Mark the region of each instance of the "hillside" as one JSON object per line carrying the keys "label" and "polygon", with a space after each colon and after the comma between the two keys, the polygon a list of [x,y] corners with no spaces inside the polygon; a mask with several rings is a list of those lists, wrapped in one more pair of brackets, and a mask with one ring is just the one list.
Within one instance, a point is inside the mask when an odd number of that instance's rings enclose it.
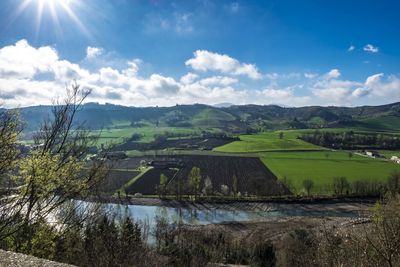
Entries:
{"label": "hillside", "polygon": [[[85,122],[86,126],[92,129],[152,126],[175,127],[190,127],[217,128],[230,132],[250,132],[255,130],[280,129],[321,128],[343,127],[363,130],[386,131],[398,131],[400,127],[400,103],[377,106],[345,107],[333,107],[312,106],[295,108],[289,107],[282,107],[274,105],[237,105],[219,108],[200,104],[186,105],[178,105],[170,107],[128,107],[109,104],[102,105],[95,103],[88,103],[83,106],[77,117],[77,123]],[[51,114],[51,106],[34,106],[20,109],[21,116],[26,125],[24,130],[28,132],[38,129],[39,123]]]}

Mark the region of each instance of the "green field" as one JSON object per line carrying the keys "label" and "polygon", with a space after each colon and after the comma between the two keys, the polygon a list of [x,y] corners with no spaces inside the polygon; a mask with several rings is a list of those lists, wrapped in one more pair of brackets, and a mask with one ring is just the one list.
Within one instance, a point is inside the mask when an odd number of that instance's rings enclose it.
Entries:
{"label": "green field", "polygon": [[297,192],[301,192],[303,188],[303,180],[310,179],[314,181],[314,188],[313,193],[317,194],[332,193],[331,185],[334,177],[345,176],[350,183],[355,180],[364,179],[382,181],[386,181],[387,177],[395,170],[400,171],[400,165],[391,162],[355,155],[350,159],[347,152],[334,151],[336,152],[269,152],[261,154],[261,159],[279,179],[283,179],[285,177],[290,180]]}
{"label": "green field", "polygon": [[[212,151],[202,151],[198,150],[182,151],[167,150],[163,151],[148,151],[144,152],[134,151],[126,151],[129,156],[186,154],[193,155],[207,155],[258,156],[271,171],[280,179],[285,178],[291,182],[293,193],[304,193],[303,182],[306,178],[313,180],[314,186],[312,190],[312,194],[331,194],[333,178],[343,176],[347,178],[350,183],[362,179],[386,182],[387,177],[395,170],[400,170],[400,165],[380,159],[374,159],[354,154],[351,158],[347,151],[334,151],[308,143],[297,138],[301,133],[313,131],[313,129],[300,130],[274,131],[251,135],[241,135],[239,140],[216,148]],[[178,134],[197,135],[201,132],[201,128],[153,127],[143,127],[139,128],[128,127],[124,128],[103,130],[99,143],[122,142],[124,138],[128,138],[135,132],[144,136],[139,142],[151,142],[156,134],[171,132]],[[381,151],[382,155],[389,157],[393,155],[399,155],[399,151]],[[348,131],[348,129],[323,129],[337,132]]]}
{"label": "green field", "polygon": [[192,119],[192,123],[193,125],[202,126],[215,127],[219,127],[221,124],[221,122],[228,121],[234,121],[236,118],[231,114],[220,110],[212,109],[206,109],[196,114]]}
{"label": "green field", "polygon": [[[379,181],[386,181],[387,177],[395,170],[400,170],[400,165],[379,159],[374,159],[353,154],[353,157],[349,158],[349,153],[345,151],[332,151],[303,141],[296,138],[303,132],[309,132],[314,130],[290,130],[282,131],[283,139],[278,138],[280,131],[251,135],[240,135],[241,140],[213,149],[217,152],[249,154],[254,154],[258,152],[258,155],[267,167],[280,179],[287,178],[294,188],[295,193],[301,193],[303,190],[303,180],[308,179],[313,180],[314,184],[313,194],[331,194],[333,178],[343,176],[347,178],[350,183],[356,180],[365,179]],[[399,155],[399,152],[393,151],[382,151],[382,154],[388,157],[392,155]],[[347,131],[347,129],[323,129],[338,132],[343,131]]]}
{"label": "green field", "polygon": [[[240,135],[240,141],[236,141],[214,149],[215,151],[222,152],[254,152],[290,150],[321,150],[326,149],[306,142],[296,138],[304,131],[298,130],[294,131],[280,131],[268,132],[259,134],[251,135]],[[283,133],[282,140],[279,135],[279,134],[281,132]]]}
{"label": "green field", "polygon": [[[138,128],[132,127],[125,127],[123,128],[112,128],[96,131],[92,131],[93,135],[100,135],[98,142],[98,144],[112,144],[123,143],[124,139],[129,138],[135,133],[143,135],[139,142],[150,142],[154,140],[154,135],[159,134],[163,134],[169,132],[174,134],[189,135],[199,135],[203,129],[197,128],[170,127],[142,127]],[[207,131],[213,131],[213,129],[207,129]]]}

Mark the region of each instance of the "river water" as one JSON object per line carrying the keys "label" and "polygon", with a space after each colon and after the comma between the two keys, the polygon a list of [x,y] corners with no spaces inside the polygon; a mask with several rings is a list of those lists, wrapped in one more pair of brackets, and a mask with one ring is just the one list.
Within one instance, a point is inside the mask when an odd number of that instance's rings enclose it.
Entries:
{"label": "river water", "polygon": [[218,208],[211,208],[207,209],[203,208],[192,208],[180,207],[180,208],[160,206],[136,205],[124,205],[109,203],[102,204],[105,211],[110,214],[120,217],[129,216],[138,221],[143,221],[147,222],[151,225],[155,222],[157,217],[165,219],[172,223],[179,223],[195,225],[217,224],[225,222],[254,221],[269,218],[275,218],[297,216],[328,217],[357,217],[358,213],[353,211],[329,209],[320,210],[312,209],[304,209],[296,207],[291,208],[286,205],[282,208],[278,207],[272,210],[266,211],[238,210],[230,210]]}
{"label": "river water", "polygon": [[[182,207],[178,208],[174,207],[143,205],[125,205],[110,203],[100,204],[102,208],[109,216],[117,219],[128,216],[147,229],[146,242],[151,245],[155,244],[154,232],[157,220],[159,218],[165,219],[171,224],[176,223],[192,225],[200,225],[215,224],[227,222],[241,222],[258,221],[264,219],[272,219],[277,218],[298,216],[321,217],[359,217],[359,212],[334,208],[327,206],[327,208],[310,208],[309,206],[303,207],[296,205],[275,205],[273,209],[266,211],[238,210],[231,210],[220,208],[206,208]],[[76,203],[83,209],[94,203],[77,200]]]}

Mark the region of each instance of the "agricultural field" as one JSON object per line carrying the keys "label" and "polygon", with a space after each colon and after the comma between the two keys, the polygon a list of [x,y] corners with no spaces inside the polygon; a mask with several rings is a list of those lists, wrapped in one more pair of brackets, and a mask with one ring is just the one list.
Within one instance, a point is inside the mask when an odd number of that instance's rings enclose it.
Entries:
{"label": "agricultural field", "polygon": [[238,140],[234,138],[214,138],[212,137],[208,138],[174,138],[168,139],[159,143],[157,142],[150,143],[134,142],[128,142],[117,145],[112,150],[119,151],[124,151],[133,150],[144,151],[153,150],[174,149],[178,150],[183,149],[189,149],[210,150],[216,147],[224,145],[236,140]]}
{"label": "agricultural field", "polygon": [[359,180],[364,179],[372,181],[386,181],[387,177],[394,171],[400,171],[400,165],[383,160],[370,158],[354,154],[349,158],[349,153],[340,151],[314,152],[268,152],[260,154],[261,159],[279,179],[287,178],[292,184],[296,192],[300,193],[303,189],[303,181],[310,178],[314,183],[313,194],[332,194],[332,182],[334,177],[345,176],[350,183]]}
{"label": "agricultural field", "polygon": [[124,190],[127,194],[131,194],[140,193],[144,195],[156,195],[157,191],[156,189],[159,184],[160,180],[160,175],[162,174],[166,175],[169,181],[171,180],[177,171],[178,170],[172,169],[165,169],[151,168],[135,179],[135,181],[127,186],[124,186]]}
{"label": "agricultural field", "polygon": [[[118,144],[129,138],[134,134],[139,134],[143,136],[138,142],[148,143],[154,141],[154,135],[161,134],[168,132],[173,133],[177,135],[183,135],[187,136],[194,135],[194,136],[199,135],[203,129],[199,128],[168,127],[158,127],[152,126],[150,127],[140,127],[138,128],[134,127],[112,128],[105,129],[101,130],[93,130],[92,133],[95,137],[99,135],[98,143],[99,147],[102,144],[106,145],[109,144]],[[213,131],[213,129],[207,129],[207,131]]]}
{"label": "agricultural field", "polygon": [[[353,153],[350,157],[348,152],[331,150],[311,144],[297,138],[301,134],[314,131],[312,128],[302,130],[296,130],[274,131],[251,135],[240,135],[240,141],[208,139],[206,143],[202,138],[172,138],[155,148],[147,147],[139,151],[140,146],[129,147],[125,145],[121,147],[131,158],[118,162],[114,169],[138,169],[141,159],[168,158],[172,157],[184,159],[186,166],[175,177],[187,181],[187,177],[193,165],[201,168],[203,180],[208,176],[212,179],[213,187],[219,192],[222,184],[226,184],[231,190],[233,174],[237,176],[239,181],[238,190],[242,193],[246,192],[256,195],[276,195],[282,193],[279,188],[280,183],[272,182],[276,179],[289,181],[291,190],[295,193],[304,193],[303,181],[309,179],[315,182],[311,194],[333,194],[333,189],[332,185],[334,177],[346,177],[350,183],[361,180],[385,182],[388,176],[395,170],[400,170],[400,165],[380,159],[373,159]],[[127,179],[125,186],[120,186],[130,193],[157,194],[156,187],[159,183],[159,177],[162,172],[171,180],[177,170],[167,170],[163,172],[158,169],[151,169],[131,180]],[[399,155],[399,151],[380,151],[382,155],[389,158],[393,155]],[[211,147],[206,150],[195,149],[203,142]],[[323,131],[341,132],[349,130],[341,128],[336,129],[332,128]],[[173,191],[176,184],[172,181],[168,187]],[[146,147],[150,144],[138,143]],[[182,144],[188,147],[182,149]]]}
{"label": "agricultural field", "polygon": [[139,168],[141,160],[146,160],[146,158],[132,157],[131,158],[121,159],[114,161],[111,162],[111,166],[109,166],[113,169],[122,170],[135,170]]}
{"label": "agricultural field", "polygon": [[[169,182],[169,187],[175,188],[178,180],[183,181],[186,186],[187,178],[192,167],[200,167],[202,177],[201,188],[204,188],[204,181],[207,176],[210,177],[214,192],[221,192],[221,185],[227,185],[231,193],[233,186],[233,177],[237,176],[237,190],[243,194],[246,193],[253,195],[273,196],[275,195],[290,194],[286,187],[279,183],[274,175],[258,158],[250,157],[207,156],[202,156],[187,155],[183,156],[174,156],[173,158],[184,162],[184,166],[177,174],[173,180]],[[156,194],[155,188],[159,183],[160,174],[164,173],[168,178],[172,178],[174,174],[174,170],[168,169],[159,169],[155,168],[148,171],[144,174],[127,189],[128,193]],[[160,157],[160,159],[167,159],[171,157]]]}
{"label": "agricultural field", "polygon": [[109,193],[113,193],[130,180],[138,175],[141,172],[134,170],[110,170],[109,174],[108,175],[105,179],[100,185],[100,192]]}
{"label": "agricultural field", "polygon": [[[304,131],[298,130],[294,130],[292,131],[281,131],[267,132],[258,134],[250,135],[239,135],[240,141],[236,141],[220,147],[215,148],[214,150],[220,152],[236,152],[240,153],[253,152],[274,151],[291,150],[324,150],[324,148],[308,143],[296,138]],[[282,133],[282,138],[280,138],[280,133]]]}

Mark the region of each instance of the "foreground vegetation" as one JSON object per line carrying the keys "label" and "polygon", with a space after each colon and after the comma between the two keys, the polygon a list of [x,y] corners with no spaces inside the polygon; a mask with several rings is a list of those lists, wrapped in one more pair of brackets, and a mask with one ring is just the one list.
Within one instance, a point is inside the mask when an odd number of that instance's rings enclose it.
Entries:
{"label": "foreground vegetation", "polygon": [[[82,223],[82,217],[77,214],[68,221],[69,228],[61,231],[41,220],[29,226],[32,233],[32,247],[20,245],[18,236],[11,236],[6,242],[1,242],[1,248],[30,254],[40,257],[81,266],[215,266],[211,264],[239,264],[253,266],[362,266],[398,266],[400,262],[400,196],[394,192],[388,194],[384,202],[375,204],[371,220],[365,219],[336,227],[328,224],[312,229],[306,229],[300,225],[285,234],[281,234],[280,238],[266,239],[261,235],[252,235],[248,237],[238,237],[232,232],[204,227],[194,228],[179,224],[172,224],[161,217],[156,220],[154,231],[148,233],[148,225],[142,222],[138,222],[128,217],[115,217],[109,214],[105,215],[100,209]],[[152,235],[152,243],[148,246],[149,235]]]}

